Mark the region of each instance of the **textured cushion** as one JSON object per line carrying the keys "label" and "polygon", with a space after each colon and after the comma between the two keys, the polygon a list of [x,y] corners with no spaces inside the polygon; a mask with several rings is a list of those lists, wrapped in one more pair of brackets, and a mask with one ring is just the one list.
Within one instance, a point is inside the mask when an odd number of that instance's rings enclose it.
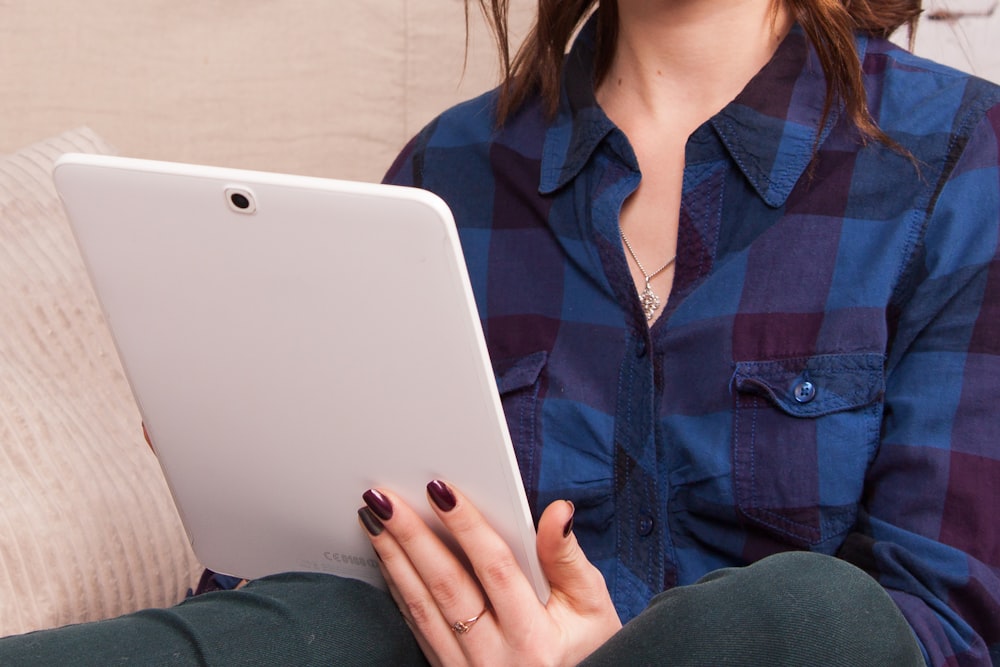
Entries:
{"label": "textured cushion", "polygon": [[116,615],[143,607],[171,605],[181,599],[199,571],[157,464],[142,436],[140,419],[50,178],[52,162],[64,151],[107,153],[110,148],[90,130],[79,128],[0,159],[0,636]]}

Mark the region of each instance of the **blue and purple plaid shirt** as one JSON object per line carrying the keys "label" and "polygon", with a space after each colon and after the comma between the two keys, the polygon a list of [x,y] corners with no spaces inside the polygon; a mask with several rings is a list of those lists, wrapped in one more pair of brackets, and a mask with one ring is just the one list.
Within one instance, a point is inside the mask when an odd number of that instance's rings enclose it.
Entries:
{"label": "blue and purple plaid shirt", "polygon": [[444,113],[413,140],[386,176],[389,182],[426,188],[443,197],[454,211],[530,503],[536,512],[555,499],[570,498],[576,505],[575,533],[592,561],[601,569],[623,620],[631,619],[659,591],[696,580],[716,568],[744,565],[781,550],[806,549],[839,556],[872,573],[899,604],[933,664],[987,664],[1000,656],[1000,218],[1000,88],[919,59],[883,41],[859,38],[871,111],[882,129],[912,156],[863,140],[836,108],[820,128],[825,91],[822,70],[799,28],[787,37],[772,60],[732,103],[698,129],[687,142],[675,281],[660,320],[647,328],[619,236],[618,213],[641,179],[633,149],[595,102],[592,80],[593,40],[588,28],[567,57],[559,116],[548,121],[536,99],[496,129],[493,92]]}

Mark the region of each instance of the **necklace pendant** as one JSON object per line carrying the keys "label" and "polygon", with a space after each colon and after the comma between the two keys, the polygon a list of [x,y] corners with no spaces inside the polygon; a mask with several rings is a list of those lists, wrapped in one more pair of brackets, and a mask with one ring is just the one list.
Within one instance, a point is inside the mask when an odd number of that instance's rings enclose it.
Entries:
{"label": "necklace pendant", "polygon": [[647,320],[648,321],[652,320],[656,311],[660,305],[660,300],[647,283],[644,290],[640,293],[639,298],[640,302]]}

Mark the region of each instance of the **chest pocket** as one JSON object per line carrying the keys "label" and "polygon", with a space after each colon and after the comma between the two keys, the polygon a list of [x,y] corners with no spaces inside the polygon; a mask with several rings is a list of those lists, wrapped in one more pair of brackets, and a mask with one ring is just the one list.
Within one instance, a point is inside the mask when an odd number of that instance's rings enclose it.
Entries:
{"label": "chest pocket", "polygon": [[800,547],[814,547],[842,535],[854,525],[868,466],[878,444],[884,386],[883,357],[877,354],[845,354],[773,361],[738,362],[732,379],[735,403],[733,433],[734,494],[740,516],[782,541]]}
{"label": "chest pocket", "polygon": [[540,461],[538,455],[541,426],[541,412],[539,396],[542,389],[542,374],[547,362],[548,354],[544,350],[515,359],[503,360],[494,364],[494,371],[508,427],[533,516],[537,522],[537,492]]}

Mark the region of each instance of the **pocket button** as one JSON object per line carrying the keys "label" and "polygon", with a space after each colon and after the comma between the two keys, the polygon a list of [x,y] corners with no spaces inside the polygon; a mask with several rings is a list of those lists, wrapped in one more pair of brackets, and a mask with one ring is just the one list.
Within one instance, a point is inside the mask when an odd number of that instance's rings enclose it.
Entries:
{"label": "pocket button", "polygon": [[815,385],[809,381],[802,381],[795,386],[793,390],[794,399],[801,404],[805,404],[810,402],[815,398],[817,391]]}
{"label": "pocket button", "polygon": [[637,522],[637,531],[640,536],[645,537],[652,533],[655,525],[653,518],[646,515],[642,515]]}

